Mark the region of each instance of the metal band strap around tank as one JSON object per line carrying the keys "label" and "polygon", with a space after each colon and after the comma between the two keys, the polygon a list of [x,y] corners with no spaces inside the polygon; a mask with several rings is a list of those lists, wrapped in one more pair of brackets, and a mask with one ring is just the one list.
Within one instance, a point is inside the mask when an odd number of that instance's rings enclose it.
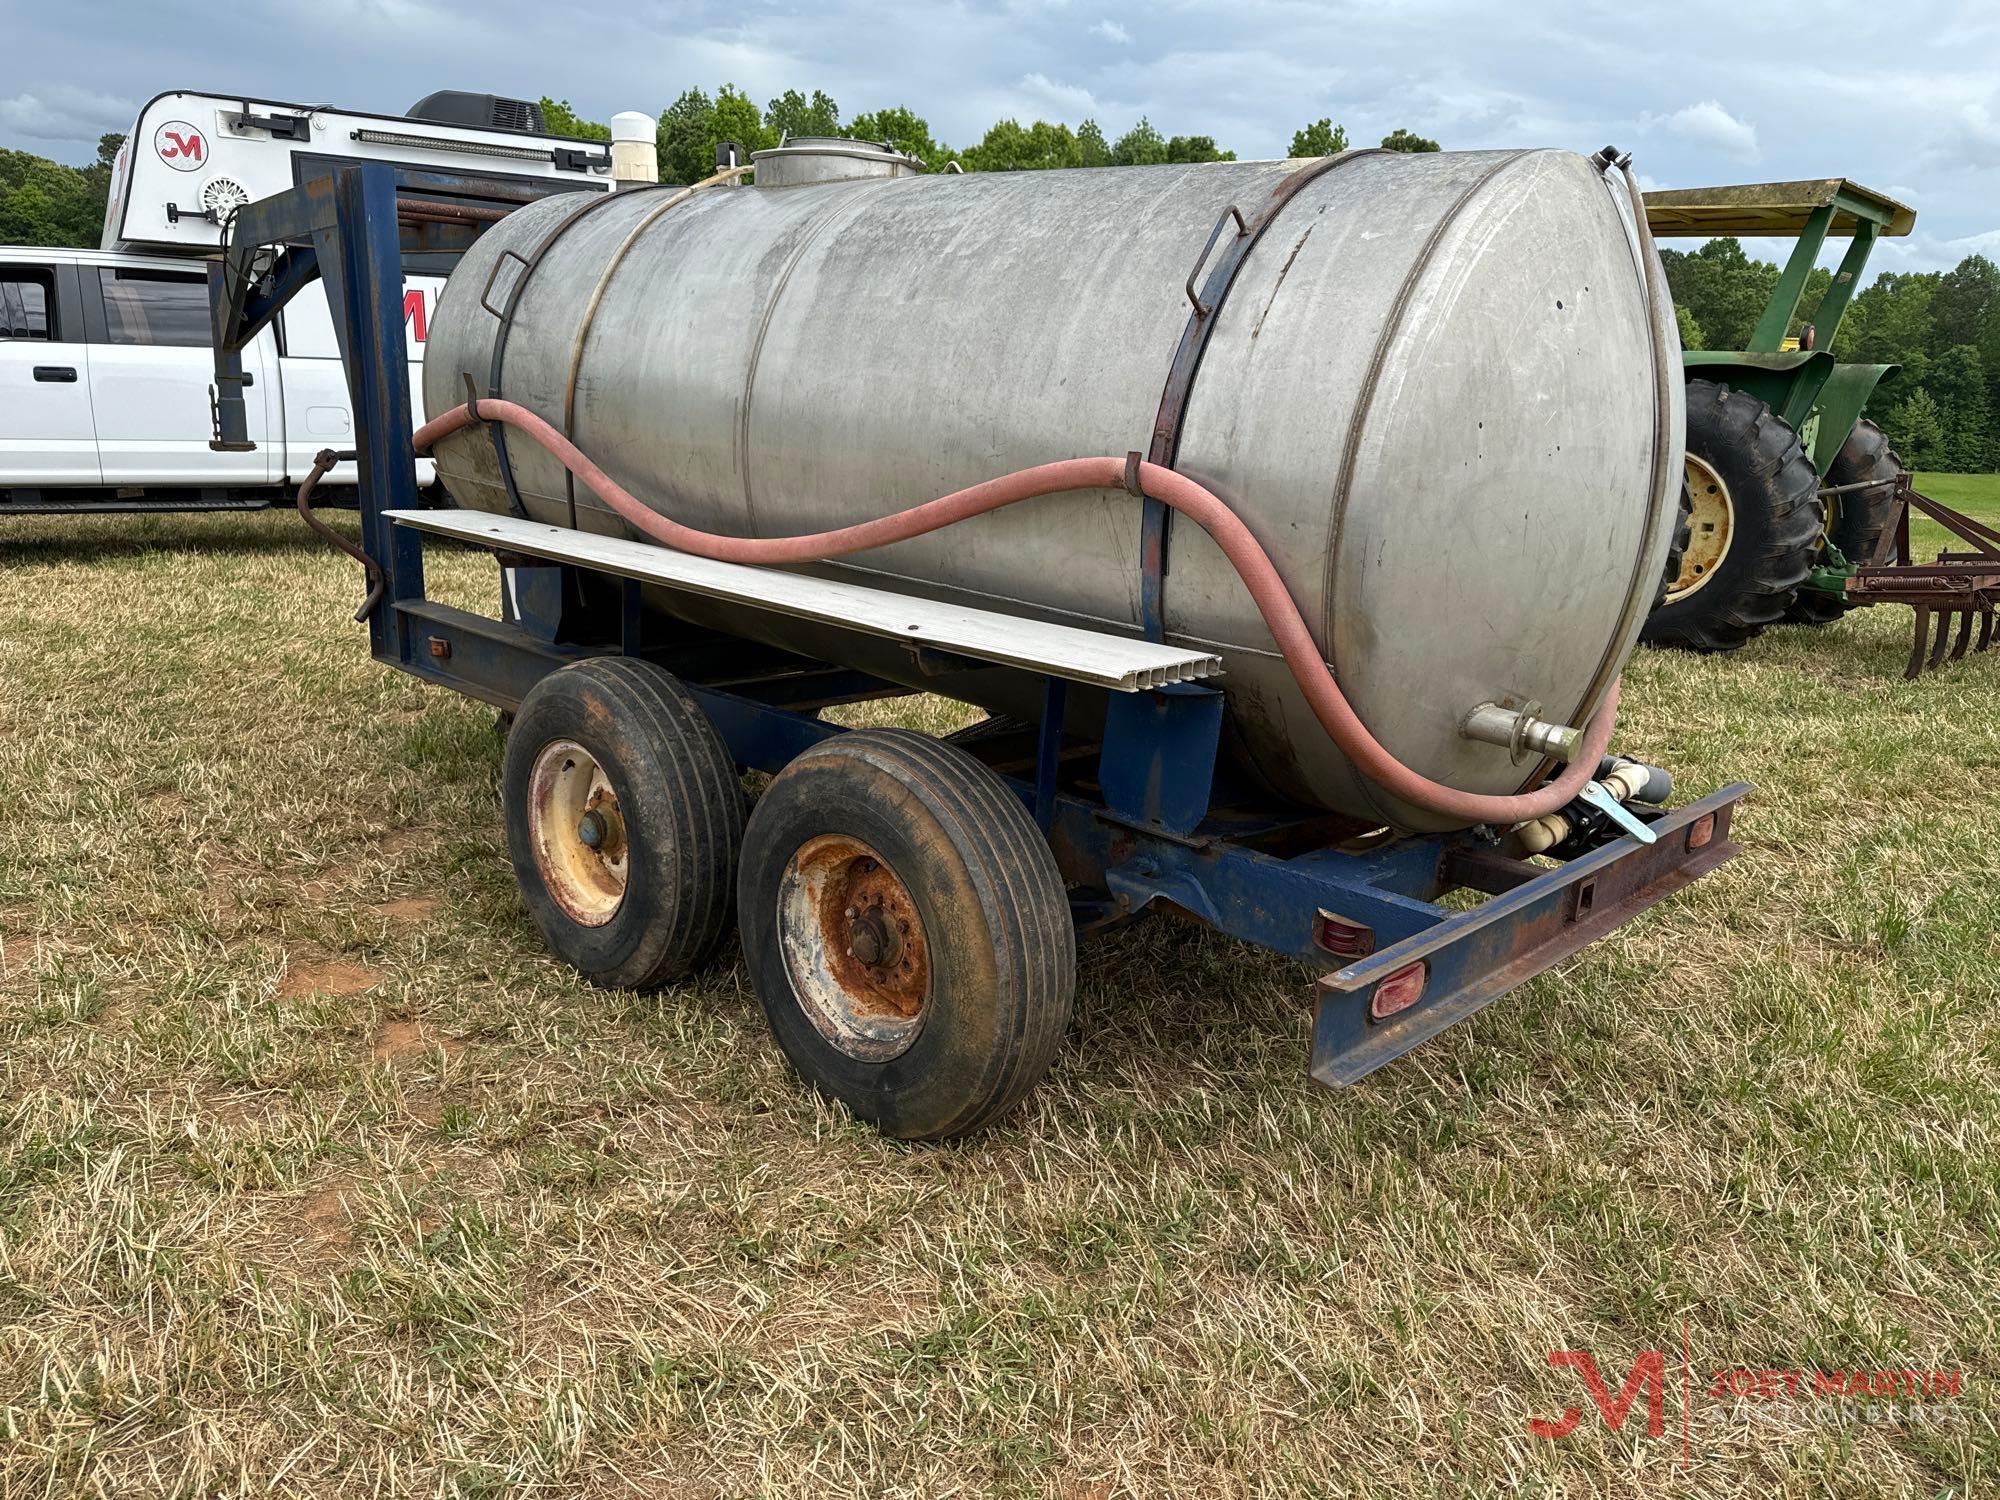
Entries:
{"label": "metal band strap around tank", "polygon": [[[1301,189],[1336,166],[1358,157],[1386,154],[1380,147],[1343,151],[1313,161],[1282,178],[1256,216],[1246,220],[1238,206],[1231,203],[1218,218],[1183,288],[1193,309],[1171,362],[1147,453],[1147,461],[1170,468],[1175,462],[1192,384],[1233,283],[1251,251],[1278,214]],[[1146,638],[1159,642],[1164,636],[1163,601],[1168,506],[1148,497],[1142,507],[1141,577],[1141,619]],[[1232,217],[1238,230],[1197,293],[1195,281]]]}
{"label": "metal band strap around tank", "polygon": [[[568,374],[564,389],[563,436],[573,442],[576,395],[585,348],[607,289],[637,241],[659,218],[705,189],[737,179],[754,171],[754,164],[747,164],[721,170],[694,184],[674,189],[668,200],[640,216],[604,266],[585,308],[573,342]],[[575,474],[565,471],[565,486],[571,529],[577,526]]]}
{"label": "metal band strap around tank", "polygon": [[[622,196],[615,190],[589,197],[578,209],[560,220],[527,257],[511,249],[503,249],[496,258],[480,297],[480,305],[498,320],[489,370],[487,396],[500,399],[505,355],[514,320],[527,284],[548,252],[576,223]],[[526,518],[501,423],[491,425],[490,434],[510,511],[517,517]],[[491,305],[492,288],[501,268],[511,259],[522,267],[511,286],[504,310]],[[572,495],[570,523],[575,526],[574,504]]]}

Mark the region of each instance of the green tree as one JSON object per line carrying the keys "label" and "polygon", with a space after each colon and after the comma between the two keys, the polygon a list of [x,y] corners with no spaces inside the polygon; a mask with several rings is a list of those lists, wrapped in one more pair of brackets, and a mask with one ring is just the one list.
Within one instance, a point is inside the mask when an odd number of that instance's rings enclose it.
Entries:
{"label": "green tree", "polygon": [[23,245],[65,245],[71,243],[62,226],[57,204],[39,182],[28,181],[0,196],[0,243]]}
{"label": "green tree", "polygon": [[1112,151],[1101,128],[1094,119],[1086,119],[1076,131],[1082,166],[1089,167],[1107,166],[1113,163]]}
{"label": "green tree", "polygon": [[1887,412],[1907,401],[1927,381],[1931,368],[1932,301],[1941,278],[1938,273],[1884,273],[1876,277],[1854,300],[1847,322],[1854,324],[1851,334],[1845,323],[1833,349],[1837,360],[1901,366],[1879,385],[1869,404],[1871,413]]}
{"label": "green tree", "polygon": [[1968,256],[1939,279],[1930,300],[1931,350],[1935,355],[1962,345],[1976,345],[2000,287],[2000,269],[1982,255]]}
{"label": "green tree", "polygon": [[1040,121],[1024,128],[1017,120],[1007,119],[994,124],[978,144],[962,152],[959,159],[966,171],[1002,171],[1049,169],[1082,166],[1079,138],[1067,126]]}
{"label": "green tree", "polygon": [[[663,181],[692,184],[714,173],[716,149],[724,141],[734,141],[741,147],[744,156],[777,144],[777,132],[766,128],[763,114],[742,90],[731,84],[723,84],[712,98],[699,88],[685,90],[660,116],[657,139]],[[817,93],[812,97],[831,106],[831,101]]]}
{"label": "green tree", "polygon": [[1904,400],[1882,414],[1878,421],[1905,464],[1913,468],[1929,468],[1935,465],[1944,436],[1944,428],[1938,406],[1928,391],[1918,387]]}
{"label": "green tree", "polygon": [[100,135],[96,162],[82,169],[82,175],[100,198],[108,198],[108,192],[118,153],[126,141],[126,134],[119,132]]}
{"label": "green tree", "polygon": [[1735,238],[1712,239],[1694,252],[1662,250],[1661,257],[1674,301],[1686,307],[1706,336],[1710,348],[1740,351],[1747,343],[1778,279],[1778,268],[1770,263],[1750,259]]}
{"label": "green tree", "polygon": [[1680,339],[1683,349],[1701,350],[1707,348],[1705,335],[1698,322],[1686,307],[1677,303],[1675,310]]}
{"label": "green tree", "polygon": [[1143,115],[1136,125],[1117,140],[1112,149],[1112,163],[1122,166],[1163,164],[1169,160],[1168,143]]}
{"label": "green tree", "polygon": [[540,104],[546,128],[553,134],[597,140],[609,140],[611,132],[607,125],[580,118],[567,99],[554,100],[547,96],[541,96]]}
{"label": "green tree", "polygon": [[1935,361],[1925,389],[1936,405],[1941,431],[1931,465],[1953,472],[1968,473],[1984,472],[1992,468],[1993,448],[1990,431],[1987,384],[1979,352],[1973,345],[1960,345],[1948,350]]}
{"label": "green tree", "polygon": [[1993,429],[1991,433],[1994,462],[2000,463],[2000,297],[1989,307],[1979,333],[1977,342],[1988,387],[1988,408]]}
{"label": "green tree", "polygon": [[685,183],[699,181],[713,170],[714,102],[705,91],[695,88],[684,91],[660,116],[657,141],[663,181]]}
{"label": "green tree", "polygon": [[746,155],[778,144],[776,134],[766,128],[762,115],[748,96],[734,85],[724,84],[717,91],[712,118],[709,163],[703,174],[713,170],[713,152],[716,145],[725,140],[738,142]]}
{"label": "green tree", "polygon": [[100,142],[100,161],[82,170],[26,152],[0,149],[0,243],[90,248],[98,245],[101,236],[110,171],[104,156],[107,145],[114,158],[119,137],[106,135]]}
{"label": "green tree", "polygon": [[1441,148],[1438,142],[1399,127],[1381,140],[1381,146],[1388,150],[1409,153],[1426,153],[1439,152]]}
{"label": "green tree", "polygon": [[765,134],[774,140],[815,136],[840,136],[839,109],[833,100],[821,90],[814,90],[809,98],[796,90],[788,90],[768,103],[764,119]]}
{"label": "green tree", "polygon": [[1297,131],[1292,138],[1289,155],[1294,158],[1315,157],[1330,155],[1347,149],[1348,139],[1344,126],[1335,125],[1330,118],[1323,118]]}
{"label": "green tree", "polygon": [[1166,143],[1167,159],[1170,163],[1197,163],[1237,160],[1234,151],[1222,151],[1211,136],[1196,136],[1174,136]]}
{"label": "green tree", "polygon": [[856,139],[886,142],[901,151],[919,158],[933,171],[941,170],[955,155],[948,146],[933,139],[928,121],[906,108],[893,107],[857,115],[848,125],[846,133]]}

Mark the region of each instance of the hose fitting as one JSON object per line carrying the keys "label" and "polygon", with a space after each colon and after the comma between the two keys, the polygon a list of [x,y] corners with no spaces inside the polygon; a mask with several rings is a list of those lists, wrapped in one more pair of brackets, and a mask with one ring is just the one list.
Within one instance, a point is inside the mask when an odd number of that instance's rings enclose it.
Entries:
{"label": "hose fitting", "polygon": [[1532,757],[1548,757],[1567,763],[1573,760],[1584,736],[1583,730],[1542,720],[1534,716],[1540,705],[1532,701],[1517,710],[1489,701],[1474,708],[1460,725],[1460,735],[1465,738],[1496,745],[1509,750],[1513,763],[1518,764]]}

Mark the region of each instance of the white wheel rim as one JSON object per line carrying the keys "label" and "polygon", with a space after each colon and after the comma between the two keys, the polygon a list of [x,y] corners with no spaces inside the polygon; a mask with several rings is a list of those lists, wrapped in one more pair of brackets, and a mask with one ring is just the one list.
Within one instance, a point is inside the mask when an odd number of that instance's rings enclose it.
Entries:
{"label": "white wheel rim", "polygon": [[615,790],[597,759],[577,741],[565,739],[550,742],[539,752],[529,777],[528,818],[530,841],[544,887],[570,919],[588,928],[608,924],[622,904],[628,883],[629,853],[623,816]]}
{"label": "white wheel rim", "polygon": [[1733,500],[1726,483],[1712,466],[1692,453],[1685,457],[1685,476],[1691,501],[1689,543],[1682,559],[1679,575],[1667,592],[1665,603],[1675,603],[1696,593],[1713,578],[1727,556],[1733,540]]}

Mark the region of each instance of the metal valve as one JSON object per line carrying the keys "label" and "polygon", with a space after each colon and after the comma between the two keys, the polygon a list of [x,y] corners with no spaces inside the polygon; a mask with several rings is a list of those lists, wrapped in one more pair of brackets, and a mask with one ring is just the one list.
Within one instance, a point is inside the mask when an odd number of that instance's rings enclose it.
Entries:
{"label": "metal valve", "polygon": [[1534,716],[1540,705],[1532,700],[1518,709],[1491,702],[1481,704],[1469,713],[1459,729],[1463,737],[1500,746],[1508,750],[1513,761],[1518,764],[1531,757],[1547,757],[1567,762],[1574,758],[1583,738],[1583,730],[1542,720]]}

